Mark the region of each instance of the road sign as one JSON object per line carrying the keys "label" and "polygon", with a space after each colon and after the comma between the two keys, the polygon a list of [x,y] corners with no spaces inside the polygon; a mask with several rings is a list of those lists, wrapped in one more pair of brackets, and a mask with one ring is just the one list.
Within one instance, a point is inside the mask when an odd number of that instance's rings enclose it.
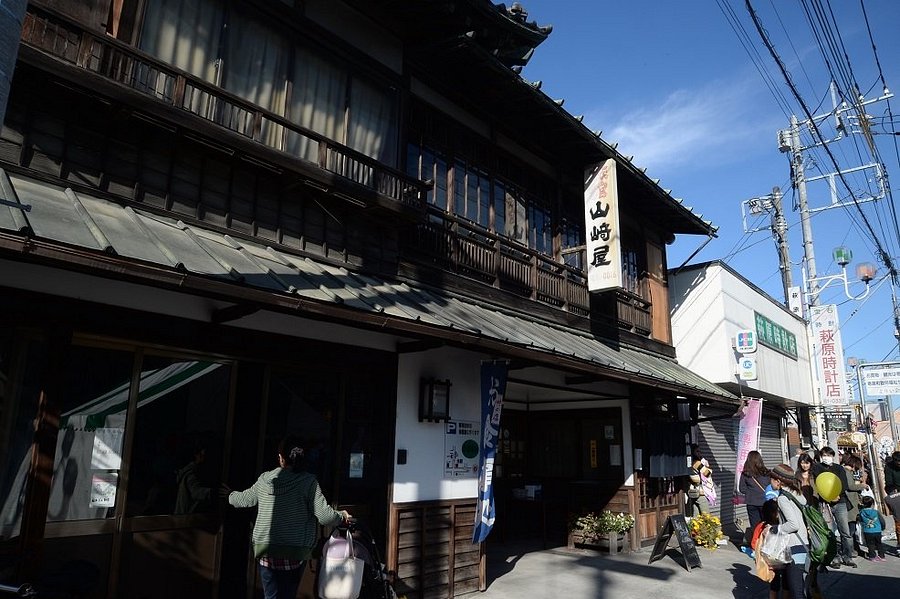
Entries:
{"label": "road sign", "polygon": [[900,395],[900,363],[896,366],[867,366],[861,363],[862,375],[868,397],[869,396]]}

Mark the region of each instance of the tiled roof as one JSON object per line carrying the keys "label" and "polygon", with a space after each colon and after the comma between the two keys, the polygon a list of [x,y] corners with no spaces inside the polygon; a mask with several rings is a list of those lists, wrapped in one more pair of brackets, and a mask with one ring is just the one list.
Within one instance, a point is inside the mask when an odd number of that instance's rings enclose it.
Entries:
{"label": "tiled roof", "polygon": [[265,244],[262,240],[239,238],[212,229],[142,210],[0,170],[0,234],[24,236],[114,256],[118,259],[167,268],[236,285],[338,306],[346,310],[345,318],[350,322],[358,312],[376,313],[401,321],[425,324],[436,338],[448,332],[463,332],[481,339],[529,351],[536,361],[551,363],[555,357],[579,363],[585,371],[650,385],[664,384],[677,391],[708,397],[733,397],[727,392],[668,358],[623,345],[616,345],[580,331],[438,289],[379,279]]}

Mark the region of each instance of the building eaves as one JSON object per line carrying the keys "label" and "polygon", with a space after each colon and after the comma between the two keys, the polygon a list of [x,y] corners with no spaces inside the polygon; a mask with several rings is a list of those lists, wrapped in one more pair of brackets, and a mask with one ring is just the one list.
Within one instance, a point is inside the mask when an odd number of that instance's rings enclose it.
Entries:
{"label": "building eaves", "polygon": [[[146,271],[158,272],[156,282],[170,281],[178,290],[214,289],[224,297],[278,307],[299,309],[352,323],[362,322],[402,335],[414,330],[418,334],[556,366],[663,389],[709,400],[732,399],[730,394],[668,358],[595,337],[590,334],[442,290],[383,280],[299,255],[252,238],[244,238],[139,209],[126,207],[99,197],[0,171],[1,188],[14,189],[17,206],[0,212],[0,247],[11,248],[18,239],[19,251],[37,257],[40,248],[57,249],[63,263],[79,252],[91,269],[107,263],[106,272],[119,276]],[[29,206],[29,229],[22,229],[12,214]],[[103,236],[91,230],[91,222]]]}

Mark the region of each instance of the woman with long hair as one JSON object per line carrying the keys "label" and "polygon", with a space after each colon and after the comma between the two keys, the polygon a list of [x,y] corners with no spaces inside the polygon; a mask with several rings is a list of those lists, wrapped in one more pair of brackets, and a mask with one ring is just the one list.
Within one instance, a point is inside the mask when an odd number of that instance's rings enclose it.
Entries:
{"label": "woman with long hair", "polygon": [[801,491],[806,499],[808,505],[819,506],[819,501],[818,493],[815,487],[815,477],[812,471],[813,460],[808,453],[801,453],[798,459],[798,466],[795,475],[799,483]]}
{"label": "woman with long hair", "polygon": [[750,529],[752,531],[762,518],[761,509],[766,500],[766,487],[770,484],[769,473],[759,452],[754,450],[749,452],[744,464],[739,483],[739,493],[744,494]]}
{"label": "woman with long hair", "polygon": [[351,518],[346,511],[337,511],[329,506],[315,477],[304,470],[304,450],[297,437],[289,435],[280,442],[277,453],[278,467],[261,474],[254,485],[245,491],[233,491],[223,484],[221,493],[227,497],[229,504],[237,508],[259,507],[252,535],[253,549],[263,587],[265,599],[295,599],[306,560],[310,558],[316,539],[316,524],[332,527]]}
{"label": "woman with long hair", "polygon": [[786,464],[779,464],[771,470],[771,485],[779,494],[777,501],[780,517],[780,523],[770,528],[769,534],[788,534],[790,552],[792,560],[784,569],[783,577],[789,591],[791,599],[806,599],[806,568],[809,549],[809,539],[806,526],[800,506],[805,505],[806,501],[801,491],[799,482],[790,466]]}

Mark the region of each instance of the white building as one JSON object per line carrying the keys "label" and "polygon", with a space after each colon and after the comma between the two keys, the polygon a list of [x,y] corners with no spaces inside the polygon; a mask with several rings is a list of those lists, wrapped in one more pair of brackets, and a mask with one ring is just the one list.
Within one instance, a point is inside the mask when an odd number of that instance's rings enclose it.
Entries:
{"label": "white building", "polygon": [[[669,272],[670,298],[673,340],[680,364],[737,395],[763,399],[763,415],[760,433],[760,450],[768,467],[787,461],[786,426],[806,419],[815,398],[805,322],[781,304],[723,262],[712,261]],[[712,511],[720,512],[726,528],[745,515],[743,509],[735,510],[731,501],[734,491],[737,419],[731,417],[738,406],[717,402],[701,405],[696,430],[696,438],[702,452],[712,463],[715,479],[720,488],[720,502]],[[756,339],[756,352],[741,355],[735,347],[737,334],[741,331],[752,331]],[[739,374],[741,357],[749,358],[755,366],[755,377]],[[801,426],[803,436],[810,434]]]}

